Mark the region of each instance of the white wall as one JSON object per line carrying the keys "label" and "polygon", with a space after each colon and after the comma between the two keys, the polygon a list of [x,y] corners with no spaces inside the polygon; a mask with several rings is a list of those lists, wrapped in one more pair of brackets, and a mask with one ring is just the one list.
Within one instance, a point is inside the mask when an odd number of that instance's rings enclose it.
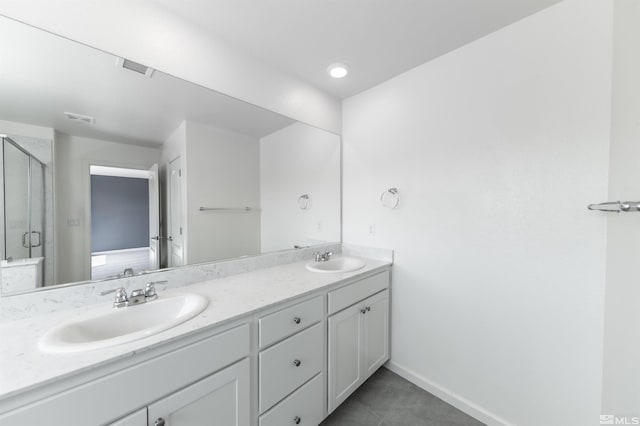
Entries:
{"label": "white wall", "polygon": [[336,132],[340,132],[341,120],[341,108],[338,100],[294,76],[282,72],[235,49],[217,36],[181,19],[167,10],[149,0],[113,0],[105,3],[81,0],[5,0],[0,3],[0,14],[29,24],[111,53],[140,62],[151,67],[301,121]]}
{"label": "white wall", "polygon": [[63,283],[81,281],[90,279],[90,256],[91,250],[90,239],[91,231],[89,217],[90,212],[89,191],[89,168],[90,164],[147,169],[160,160],[160,149],[121,144],[112,142],[73,136],[56,132],[55,142],[56,208],[55,214],[56,228],[56,283]]}
{"label": "white wall", "polygon": [[0,133],[2,134],[19,135],[34,138],[53,140],[54,136],[54,129],[47,127],[38,126],[24,123],[12,122],[13,121],[0,120]]}
{"label": "white wall", "polygon": [[[612,3],[595,0],[568,0],[344,101],[343,132],[344,156],[344,242],[395,249],[392,311],[392,368],[490,424],[578,426],[598,424],[600,410],[606,230],[602,218],[586,209],[587,204],[606,199],[610,119]],[[394,212],[379,206],[380,192],[390,187],[399,187],[401,206]],[[370,225],[375,223],[375,236],[369,236]]]}
{"label": "white wall", "polygon": [[259,166],[259,139],[210,126],[203,125],[193,122],[186,122],[186,189],[187,193],[186,204],[187,229],[188,240],[186,244],[189,264],[260,253],[260,211],[244,212],[199,212],[200,207],[248,207],[259,208],[260,197]]}
{"label": "white wall", "polygon": [[[640,338],[640,285],[635,278],[640,257],[640,215],[636,213],[601,215],[601,221],[607,220],[607,276],[605,326],[603,393],[603,413],[624,416],[640,416]],[[636,0],[615,0],[613,95],[609,186],[609,200],[640,200],[640,169],[638,165],[640,153],[640,5]]]}
{"label": "white wall", "polygon": [[[307,245],[322,242],[333,242],[340,241],[340,136],[300,123],[295,123],[260,140],[260,165],[261,243],[263,252],[293,248],[294,245]],[[298,205],[298,197],[303,194],[309,194],[311,201],[311,209],[301,210]]]}

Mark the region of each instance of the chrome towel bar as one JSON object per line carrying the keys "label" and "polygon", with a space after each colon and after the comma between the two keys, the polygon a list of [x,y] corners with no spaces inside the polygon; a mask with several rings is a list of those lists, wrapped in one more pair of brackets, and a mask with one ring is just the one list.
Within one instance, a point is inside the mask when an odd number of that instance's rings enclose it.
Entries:
{"label": "chrome towel bar", "polygon": [[612,212],[618,213],[623,212],[640,212],[640,202],[636,201],[627,201],[623,202],[619,201],[614,202],[607,202],[596,204],[591,204],[587,206],[588,209],[593,211]]}
{"label": "chrome towel bar", "polygon": [[199,211],[229,211],[231,212],[236,211],[240,212],[259,211],[259,209],[256,209],[251,207],[245,206],[247,207],[201,207],[200,206]]}

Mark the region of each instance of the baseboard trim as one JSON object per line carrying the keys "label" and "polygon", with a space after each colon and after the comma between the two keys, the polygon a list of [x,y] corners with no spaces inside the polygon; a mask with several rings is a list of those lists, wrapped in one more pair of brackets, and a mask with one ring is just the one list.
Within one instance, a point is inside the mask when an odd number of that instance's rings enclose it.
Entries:
{"label": "baseboard trim", "polygon": [[390,359],[384,366],[391,371],[441,399],[465,413],[490,426],[514,426],[514,425],[485,409],[439,385],[398,364]]}

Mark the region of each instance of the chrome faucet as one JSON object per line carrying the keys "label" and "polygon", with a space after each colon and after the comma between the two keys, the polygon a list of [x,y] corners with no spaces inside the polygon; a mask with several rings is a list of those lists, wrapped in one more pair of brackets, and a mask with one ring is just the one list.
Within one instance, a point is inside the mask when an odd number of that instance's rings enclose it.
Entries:
{"label": "chrome faucet", "polygon": [[126,290],[123,286],[119,288],[105,291],[101,292],[101,295],[105,295],[116,292],[115,299],[113,305],[114,308],[121,308],[127,306],[129,301]]}
{"label": "chrome faucet", "polygon": [[147,284],[145,289],[136,289],[132,291],[130,296],[127,296],[126,288],[122,287],[115,289],[101,292],[101,295],[105,295],[116,292],[113,308],[119,308],[138,305],[157,299],[158,297],[155,287],[155,284],[165,283],[168,281],[157,281],[155,282],[151,282]]}
{"label": "chrome faucet", "polygon": [[325,262],[330,260],[331,256],[333,256],[333,253],[329,251],[322,253],[319,251],[315,253],[314,252],[316,262]]}

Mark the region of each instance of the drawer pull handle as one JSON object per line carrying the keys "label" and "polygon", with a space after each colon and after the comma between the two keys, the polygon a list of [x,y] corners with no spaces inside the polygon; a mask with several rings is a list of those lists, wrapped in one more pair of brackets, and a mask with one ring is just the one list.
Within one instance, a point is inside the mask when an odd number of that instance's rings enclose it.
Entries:
{"label": "drawer pull handle", "polygon": [[293,420],[295,424],[300,424],[301,422],[301,418],[299,416],[295,416]]}
{"label": "drawer pull handle", "polygon": [[300,324],[301,322],[301,318],[297,317],[296,316],[293,320],[294,323],[296,324]]}
{"label": "drawer pull handle", "polygon": [[367,312],[366,308],[363,308],[359,311],[363,314],[366,314]]}
{"label": "drawer pull handle", "polygon": [[299,367],[301,365],[301,361],[297,359],[293,361],[293,363],[295,367]]}
{"label": "drawer pull handle", "polygon": [[160,417],[154,422],[154,426],[165,426],[165,420],[161,417]]}

